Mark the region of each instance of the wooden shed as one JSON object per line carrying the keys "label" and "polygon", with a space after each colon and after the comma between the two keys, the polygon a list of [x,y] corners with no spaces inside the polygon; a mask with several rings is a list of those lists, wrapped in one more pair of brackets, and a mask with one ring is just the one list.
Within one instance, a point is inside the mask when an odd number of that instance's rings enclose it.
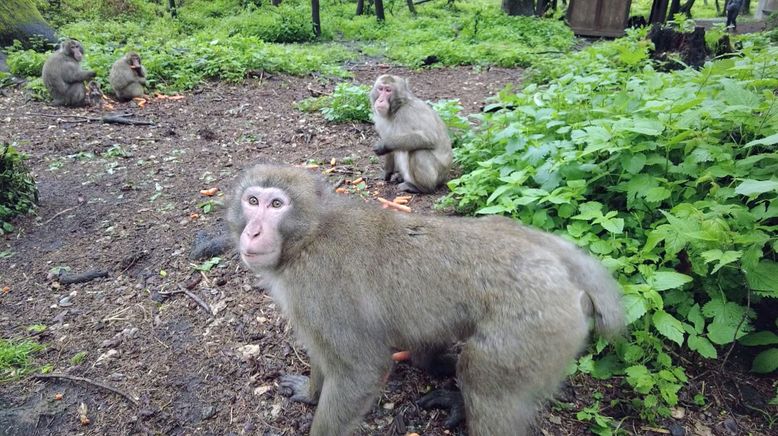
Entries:
{"label": "wooden shed", "polygon": [[567,21],[576,35],[589,36],[619,37],[624,35],[628,21],[631,4],[631,0],[570,0],[567,11]]}

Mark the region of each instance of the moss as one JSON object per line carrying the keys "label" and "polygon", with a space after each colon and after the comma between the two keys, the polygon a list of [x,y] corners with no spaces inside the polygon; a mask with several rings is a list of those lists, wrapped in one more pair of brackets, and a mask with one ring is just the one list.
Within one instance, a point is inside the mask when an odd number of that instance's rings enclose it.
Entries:
{"label": "moss", "polygon": [[32,0],[3,0],[0,4],[0,46],[9,44],[15,39],[19,39],[26,42],[29,36],[36,35],[50,41],[54,40],[54,32],[48,25],[43,18]]}

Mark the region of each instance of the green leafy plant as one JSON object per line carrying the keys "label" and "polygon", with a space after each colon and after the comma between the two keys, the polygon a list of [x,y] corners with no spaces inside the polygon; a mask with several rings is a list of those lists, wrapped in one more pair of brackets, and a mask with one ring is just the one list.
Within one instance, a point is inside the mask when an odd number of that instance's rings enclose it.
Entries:
{"label": "green leafy plant", "polygon": [[468,213],[509,215],[546,230],[563,233],[596,255],[617,275],[624,288],[624,302],[631,327],[629,340],[612,348],[600,340],[591,353],[579,359],[578,369],[601,379],[620,373],[635,392],[630,404],[646,419],[667,416],[687,378],[681,364],[672,357],[682,347],[705,358],[719,358],[721,349],[734,343],[761,347],[753,369],[759,372],[776,371],[775,329],[755,331],[755,322],[778,297],[778,238],[775,225],[778,212],[778,106],[774,92],[778,85],[778,47],[763,44],[759,38],[744,39],[741,58],[717,59],[697,71],[689,69],[666,73],[655,71],[647,55],[650,44],[633,31],[629,37],[593,46],[558,62],[538,64],[533,82],[519,92],[502,91],[493,103],[494,112],[478,115],[479,127],[468,133],[454,153],[464,175],[448,184],[452,192],[442,203]]}
{"label": "green leafy plant", "polygon": [[353,85],[346,83],[339,83],[335,88],[332,94],[314,98],[305,99],[297,104],[297,108],[303,111],[309,112],[320,111],[326,120],[333,122],[368,121],[371,119],[371,109],[368,95],[370,87],[363,85]]}
{"label": "green leafy plant", "polygon": [[47,330],[47,326],[43,324],[34,324],[27,327],[27,331],[31,333],[38,334],[43,332]]}
{"label": "green leafy plant", "polygon": [[0,339],[0,382],[15,380],[33,371],[30,360],[32,355],[45,349],[43,345],[33,341],[27,340],[20,341],[8,339]]}
{"label": "green leafy plant", "polygon": [[15,228],[7,221],[16,215],[25,214],[33,210],[38,199],[38,193],[35,182],[24,162],[27,157],[22,153],[18,152],[12,144],[0,144],[0,235],[11,232]]}
{"label": "green leafy plant", "polygon": [[71,365],[78,365],[84,361],[88,353],[86,351],[82,351],[77,353],[70,358],[70,361]]}
{"label": "green leafy plant", "polygon": [[218,257],[214,257],[198,265],[194,265],[193,263],[193,268],[196,270],[206,272],[210,271],[214,266],[218,265],[222,258]]}

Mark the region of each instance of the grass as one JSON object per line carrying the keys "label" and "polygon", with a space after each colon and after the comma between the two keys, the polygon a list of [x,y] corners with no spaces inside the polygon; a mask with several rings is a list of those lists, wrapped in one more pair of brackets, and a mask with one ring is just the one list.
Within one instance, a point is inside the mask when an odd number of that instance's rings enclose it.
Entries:
{"label": "grass", "polygon": [[32,355],[45,349],[43,345],[33,341],[27,340],[0,339],[0,382],[4,382],[17,379],[33,371],[31,360]]}

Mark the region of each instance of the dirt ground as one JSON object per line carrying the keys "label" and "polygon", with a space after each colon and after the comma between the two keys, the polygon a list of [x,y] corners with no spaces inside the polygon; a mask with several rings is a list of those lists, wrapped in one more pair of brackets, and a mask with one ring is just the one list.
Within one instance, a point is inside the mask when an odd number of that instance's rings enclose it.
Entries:
{"label": "dirt ground", "polygon": [[[319,162],[333,183],[363,177],[369,186],[363,196],[376,204],[374,193],[392,199],[397,189],[380,181],[381,170],[369,147],[377,138],[370,123],[329,124],[318,114],[299,113],[292,104],[317,92],[330,92],[335,84],[312,77],[264,76],[236,85],[209,83],[179,99],[155,99],[141,108],[133,103],[115,105],[115,112],[126,112],[155,125],[135,126],[83,122],[78,116],[98,117],[107,111],[56,108],[31,100],[18,88],[0,96],[0,141],[14,143],[27,154],[40,191],[38,214],[17,219],[15,233],[0,238],[0,267],[0,287],[9,286],[10,292],[0,295],[0,338],[34,337],[48,347],[34,359],[37,366],[50,364],[54,372],[88,379],[28,378],[0,385],[0,435],[145,434],[198,435],[297,435],[309,429],[314,408],[289,401],[278,391],[278,375],[307,371],[307,358],[272,301],[230,250],[210,272],[193,269],[204,261],[189,259],[196,240],[222,234],[221,193],[210,199],[199,192],[214,187],[227,192],[239,171],[258,161],[294,164]],[[545,435],[585,434],[586,425],[576,419],[576,412],[592,404],[594,391],[603,393],[603,413],[623,419],[622,428],[637,434],[769,434],[766,403],[774,390],[770,380],[747,374],[747,362],[734,353],[723,369],[705,362],[689,362],[690,384],[673,416],[651,429],[626,410],[608,405],[622,381],[616,378],[602,384],[582,375],[571,379],[558,398],[539,415],[538,426]],[[453,384],[451,380],[436,381],[405,365],[399,365],[360,429],[360,434],[464,434],[463,429],[443,430],[446,411],[420,411],[413,402],[432,387]],[[424,99],[460,98],[467,114],[479,111],[485,99],[507,84],[521,82],[522,70],[461,68],[413,71],[368,64],[352,66],[356,82],[367,84],[384,71],[408,76],[418,96]],[[63,284],[53,271],[66,266],[69,274],[104,270],[109,276],[78,284]],[[432,204],[446,192],[442,189],[434,195],[415,196],[410,204],[414,213],[435,214]],[[211,307],[212,316],[185,294],[163,295],[184,288]],[[709,400],[704,407],[696,406],[691,397],[700,391]],[[45,332],[33,335],[26,328],[36,323],[48,326]],[[79,352],[87,352],[81,363],[71,360]],[[89,418],[89,425],[82,425],[81,414]]]}

